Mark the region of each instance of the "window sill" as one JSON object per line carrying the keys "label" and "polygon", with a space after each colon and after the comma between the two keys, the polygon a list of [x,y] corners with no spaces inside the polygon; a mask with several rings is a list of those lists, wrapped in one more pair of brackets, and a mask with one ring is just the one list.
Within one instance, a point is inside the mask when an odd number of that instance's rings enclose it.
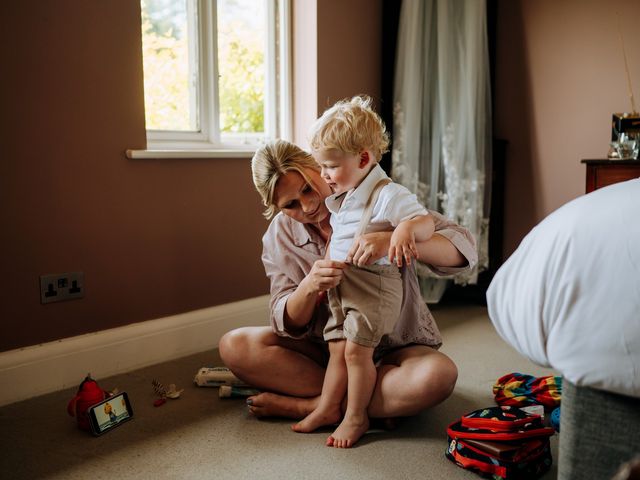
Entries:
{"label": "window sill", "polygon": [[230,149],[186,150],[144,150],[126,149],[126,157],[130,159],[176,159],[225,158],[252,158],[256,149]]}

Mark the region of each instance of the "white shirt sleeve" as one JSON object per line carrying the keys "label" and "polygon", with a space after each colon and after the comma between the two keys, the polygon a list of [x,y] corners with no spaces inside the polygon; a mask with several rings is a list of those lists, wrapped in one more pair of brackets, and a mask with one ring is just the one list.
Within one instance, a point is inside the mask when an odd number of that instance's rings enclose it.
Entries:
{"label": "white shirt sleeve", "polygon": [[414,218],[420,215],[429,215],[428,210],[418,202],[416,195],[412,193],[405,187],[397,183],[390,183],[381,190],[378,200],[378,204],[384,220],[388,222],[395,228],[400,222]]}

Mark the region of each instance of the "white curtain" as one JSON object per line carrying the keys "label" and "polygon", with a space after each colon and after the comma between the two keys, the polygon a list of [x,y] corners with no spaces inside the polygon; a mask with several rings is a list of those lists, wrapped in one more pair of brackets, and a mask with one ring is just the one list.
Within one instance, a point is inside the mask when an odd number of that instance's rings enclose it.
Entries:
{"label": "white curtain", "polygon": [[[478,272],[488,267],[487,242],[488,238],[490,185],[485,179],[490,178],[491,150],[491,112],[489,66],[486,18],[486,2],[482,0],[403,0],[399,28],[395,76],[392,169],[393,179],[412,190],[427,208],[438,211],[470,230],[476,239],[479,251],[479,264],[472,271],[452,276],[453,281],[460,284],[476,283]],[[436,280],[427,268],[419,268],[424,298],[429,302],[439,301],[448,280]]]}

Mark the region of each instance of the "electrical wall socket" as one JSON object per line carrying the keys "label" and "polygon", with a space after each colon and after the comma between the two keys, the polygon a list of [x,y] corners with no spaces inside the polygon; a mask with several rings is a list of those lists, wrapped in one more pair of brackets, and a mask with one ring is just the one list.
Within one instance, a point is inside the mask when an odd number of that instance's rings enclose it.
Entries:
{"label": "electrical wall socket", "polygon": [[43,304],[66,300],[78,299],[84,297],[84,272],[69,272],[71,273],[54,274],[40,275],[40,289],[41,303]]}

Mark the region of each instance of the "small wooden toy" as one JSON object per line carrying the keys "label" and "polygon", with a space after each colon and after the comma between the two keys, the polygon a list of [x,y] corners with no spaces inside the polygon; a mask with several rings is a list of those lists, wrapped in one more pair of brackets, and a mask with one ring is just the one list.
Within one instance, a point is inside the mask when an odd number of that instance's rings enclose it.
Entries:
{"label": "small wooden toy", "polygon": [[156,379],[152,379],[152,384],[155,394],[160,398],[154,401],[154,406],[158,407],[166,403],[166,398],[175,399],[179,398],[184,389],[177,390],[175,384],[170,384],[169,387],[166,387]]}

